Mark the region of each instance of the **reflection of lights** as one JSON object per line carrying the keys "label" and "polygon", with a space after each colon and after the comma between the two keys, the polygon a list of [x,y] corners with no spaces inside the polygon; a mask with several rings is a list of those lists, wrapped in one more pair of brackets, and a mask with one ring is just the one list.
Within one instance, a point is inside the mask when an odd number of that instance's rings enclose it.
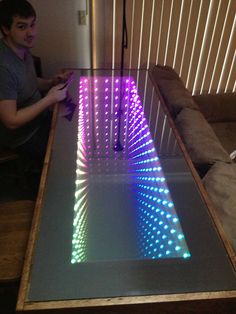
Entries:
{"label": "reflection of lights", "polygon": [[159,258],[181,257],[186,258],[190,256],[172,200],[168,189],[165,180],[161,165],[157,156],[148,126],[147,122],[145,118],[138,94],[135,86],[133,86],[130,106],[129,127],[129,171],[135,183],[133,189],[135,194],[137,217],[138,215],[139,240],[141,251],[141,257],[154,259]]}
{"label": "reflection of lights", "polygon": [[89,107],[87,103],[84,107],[83,100],[84,92],[87,88],[83,89],[83,85],[81,81],[80,88],[80,97],[79,106],[80,108],[78,120],[78,127],[77,150],[77,158],[76,163],[77,167],[76,172],[76,186],[75,197],[74,214],[73,227],[72,252],[71,263],[81,262],[86,260],[86,249],[87,227],[87,196],[86,198],[87,190],[87,158],[85,142],[85,124],[89,123],[89,119],[86,119],[86,123],[84,118],[86,113],[84,108]]}
{"label": "reflection of lights", "polygon": [[[80,88],[78,130],[76,185],[74,213],[72,251],[71,263],[82,262],[89,260],[88,254],[87,239],[88,229],[88,192],[89,180],[94,180],[96,175],[104,174],[116,176],[121,170],[121,160],[123,164],[122,172],[127,174],[132,183],[132,190],[134,202],[134,218],[137,217],[137,227],[139,258],[146,258],[150,259],[180,257],[186,258],[190,256],[175,208],[168,189],[162,169],[143,110],[134,80],[127,77],[122,78],[106,77],[81,77]],[[118,139],[119,135],[124,150],[118,152],[114,150],[114,145]]]}

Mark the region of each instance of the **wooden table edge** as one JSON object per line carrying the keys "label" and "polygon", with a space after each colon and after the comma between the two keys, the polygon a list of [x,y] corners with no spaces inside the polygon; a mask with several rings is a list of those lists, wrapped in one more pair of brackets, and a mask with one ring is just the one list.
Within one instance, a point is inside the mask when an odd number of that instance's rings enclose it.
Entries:
{"label": "wooden table edge", "polygon": [[52,147],[55,135],[55,130],[58,114],[59,109],[59,105],[60,104],[56,103],[53,109],[53,113],[50,130],[44,162],[40,182],[37,198],[35,206],[34,213],[32,221],[31,229],[28,242],[23,269],[20,284],[16,308],[17,311],[22,310],[26,301],[28,291],[29,279],[30,275],[35,244],[40,223],[41,211],[44,195],[45,185],[48,172],[49,165],[52,151]]}
{"label": "wooden table edge", "polygon": [[49,310],[64,309],[68,309],[68,307],[71,309],[88,308],[112,306],[131,305],[145,304],[162,303],[172,302],[195,301],[223,299],[236,299],[236,291],[220,291],[218,292],[208,292],[186,293],[177,294],[161,295],[154,295],[126,297],[116,297],[112,298],[92,299],[70,300],[60,301],[38,302],[30,302],[26,303],[22,309],[26,311],[33,310],[44,310],[51,309]]}

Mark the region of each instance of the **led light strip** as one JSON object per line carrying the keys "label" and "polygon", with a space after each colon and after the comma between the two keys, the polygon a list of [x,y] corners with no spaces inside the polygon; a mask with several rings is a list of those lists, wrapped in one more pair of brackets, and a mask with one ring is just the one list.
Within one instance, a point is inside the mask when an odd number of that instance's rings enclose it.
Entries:
{"label": "led light strip", "polygon": [[[130,175],[134,177],[132,181],[136,182],[134,187],[135,193],[135,198],[137,202],[137,209],[139,212],[138,219],[140,255],[144,258],[154,259],[161,258],[176,257],[189,258],[190,254],[187,248],[182,231],[179,224],[179,220],[176,214],[174,206],[169,193],[158,157],[154,148],[149,129],[144,127],[145,123],[147,124],[146,119],[142,117],[141,113],[143,108],[138,101],[139,97],[132,96],[134,101],[130,105],[132,110],[130,114],[135,115],[136,119],[130,119],[129,146],[129,167]],[[141,121],[140,130],[136,133],[133,132],[134,128],[134,123],[136,127]]]}

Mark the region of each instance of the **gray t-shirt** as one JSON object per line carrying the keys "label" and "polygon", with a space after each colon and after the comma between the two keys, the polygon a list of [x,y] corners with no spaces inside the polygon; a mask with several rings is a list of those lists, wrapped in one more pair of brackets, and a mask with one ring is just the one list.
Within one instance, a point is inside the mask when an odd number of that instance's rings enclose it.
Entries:
{"label": "gray t-shirt", "polygon": [[[38,89],[37,78],[32,57],[29,52],[24,60],[20,59],[4,42],[3,40],[0,40],[0,100],[16,100],[17,104],[17,110],[27,107],[41,99],[41,95]],[[36,132],[39,127],[42,115],[21,127],[14,130],[8,130],[0,121],[0,144],[12,148],[16,147],[24,143],[31,138],[32,135]]]}

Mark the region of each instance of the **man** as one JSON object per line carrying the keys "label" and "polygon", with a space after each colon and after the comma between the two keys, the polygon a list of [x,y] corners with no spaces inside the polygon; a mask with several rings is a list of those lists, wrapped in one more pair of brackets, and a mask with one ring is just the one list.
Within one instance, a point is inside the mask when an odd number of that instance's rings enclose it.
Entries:
{"label": "man", "polygon": [[[48,135],[50,124],[49,108],[54,104],[63,100],[66,98],[67,88],[65,83],[71,73],[65,73],[57,76],[50,80],[38,78],[36,76],[32,57],[29,51],[33,46],[37,32],[36,27],[36,14],[34,9],[28,1],[24,0],[2,0],[0,3],[0,27],[3,37],[0,41],[0,144],[10,148],[19,153],[25,154],[38,161],[42,165],[47,144]],[[48,91],[44,97],[40,96],[42,91]]]}

